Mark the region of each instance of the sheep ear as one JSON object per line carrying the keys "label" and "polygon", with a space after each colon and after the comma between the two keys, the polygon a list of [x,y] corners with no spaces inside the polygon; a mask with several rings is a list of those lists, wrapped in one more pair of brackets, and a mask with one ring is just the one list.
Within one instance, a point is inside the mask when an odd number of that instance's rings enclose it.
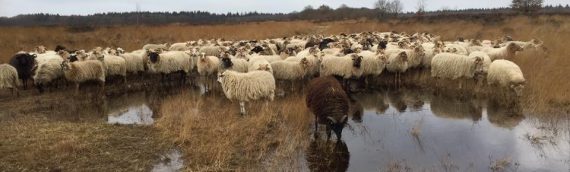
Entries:
{"label": "sheep ear", "polygon": [[330,116],[326,118],[328,119],[333,123],[337,123],[337,122],[333,117]]}

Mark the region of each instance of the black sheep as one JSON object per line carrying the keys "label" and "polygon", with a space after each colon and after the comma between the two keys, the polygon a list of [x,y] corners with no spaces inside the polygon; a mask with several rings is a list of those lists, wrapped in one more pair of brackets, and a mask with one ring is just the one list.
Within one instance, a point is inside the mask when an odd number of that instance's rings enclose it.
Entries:
{"label": "black sheep", "polygon": [[27,87],[27,81],[31,79],[33,74],[33,70],[36,65],[35,59],[36,55],[31,54],[27,53],[19,53],[12,57],[10,61],[10,65],[11,65],[16,68],[16,69],[18,73],[18,77],[22,82],[25,90]]}
{"label": "black sheep", "polygon": [[319,44],[319,49],[322,50],[330,47],[327,45],[332,42],[337,42],[330,38],[326,38],[322,40]]}
{"label": "black sheep", "polygon": [[329,139],[331,134],[331,129],[340,141],[342,135],[342,131],[347,122],[349,107],[349,99],[341,85],[333,76],[329,76],[327,77],[321,77],[314,79],[310,82],[306,98],[306,104],[310,110],[315,116],[315,130],[318,130],[318,123],[324,123],[327,127],[327,139]]}

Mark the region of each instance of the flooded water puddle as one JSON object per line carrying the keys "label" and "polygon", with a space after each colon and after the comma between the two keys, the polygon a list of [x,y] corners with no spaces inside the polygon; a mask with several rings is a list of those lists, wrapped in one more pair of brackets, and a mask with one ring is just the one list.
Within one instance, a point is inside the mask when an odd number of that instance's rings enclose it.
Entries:
{"label": "flooded water puddle", "polygon": [[437,97],[410,91],[401,91],[397,92],[378,92],[357,94],[353,96],[357,103],[357,107],[361,107],[362,114],[353,115],[348,127],[343,131],[342,142],[336,143],[327,143],[323,141],[312,141],[304,157],[310,171],[384,171],[388,170],[415,171],[491,171],[495,170],[520,171],[570,171],[570,134],[567,121],[563,121],[557,125],[541,123],[514,110],[495,106],[483,100],[473,99],[461,99],[450,97]]}
{"label": "flooded water puddle", "polygon": [[173,172],[180,171],[182,170],[184,166],[182,158],[182,153],[177,149],[175,149],[170,151],[166,154],[162,156],[159,163],[153,166],[152,172]]}
{"label": "flooded water puddle", "polygon": [[126,124],[147,125],[151,125],[154,123],[154,119],[152,117],[153,113],[151,109],[145,104],[141,104],[143,105],[133,106],[129,107],[125,109],[112,112],[108,114],[108,123],[111,124]]}

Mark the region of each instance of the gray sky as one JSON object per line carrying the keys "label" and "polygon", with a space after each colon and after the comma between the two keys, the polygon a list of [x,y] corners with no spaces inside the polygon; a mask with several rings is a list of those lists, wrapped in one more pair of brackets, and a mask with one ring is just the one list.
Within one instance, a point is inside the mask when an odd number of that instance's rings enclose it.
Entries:
{"label": "gray sky", "polygon": [[[333,8],[337,8],[342,4],[346,4],[351,7],[370,7],[374,4],[375,0],[288,0],[284,1],[272,0],[188,0],[184,1],[176,0],[0,0],[0,16],[14,16],[19,14],[40,13],[50,13],[54,14],[58,13],[64,15],[79,14],[83,15],[88,14],[107,12],[114,12],[135,11],[138,3],[142,11],[193,11],[197,10],[214,12],[218,13],[258,11],[259,12],[282,12],[301,11],[306,5],[311,5],[315,7],[325,4]],[[444,8],[454,9],[471,8],[502,7],[508,6],[512,0],[425,0],[427,5],[427,10],[436,10]],[[401,0],[404,5],[404,11],[415,11],[416,5],[418,0]],[[569,4],[570,0],[544,0],[546,4]]]}

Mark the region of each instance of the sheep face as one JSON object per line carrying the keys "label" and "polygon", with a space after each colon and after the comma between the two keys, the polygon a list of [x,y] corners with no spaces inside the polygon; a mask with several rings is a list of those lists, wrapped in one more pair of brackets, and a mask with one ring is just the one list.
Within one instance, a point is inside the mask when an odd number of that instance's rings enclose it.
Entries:
{"label": "sheep face", "polygon": [[388,58],[384,54],[380,53],[378,56],[378,59],[384,64],[389,64]]}
{"label": "sheep face", "polygon": [[524,87],[524,83],[520,83],[516,84],[511,84],[510,87],[518,97],[522,96],[523,91]]}
{"label": "sheep face", "polygon": [[72,67],[69,61],[68,60],[64,60],[61,64],[61,66],[60,64],[62,70],[65,71],[71,70]]}
{"label": "sheep face", "polygon": [[79,60],[78,55],[75,53],[71,54],[70,54],[68,58],[68,59],[70,62],[74,62]]}
{"label": "sheep face", "polygon": [[404,52],[402,52],[398,54],[398,57],[401,61],[406,62],[408,61],[408,57],[406,53]]}
{"label": "sheep face", "polygon": [[218,74],[217,82],[221,83],[222,85],[224,77],[225,73],[226,72],[223,72]]}
{"label": "sheep face", "polygon": [[35,50],[36,52],[40,54],[42,54],[46,52],[46,47],[42,45],[38,46],[35,48]]}
{"label": "sheep face", "polygon": [[342,135],[342,131],[345,126],[347,122],[348,117],[349,116],[345,115],[338,120],[334,118],[331,116],[327,117],[328,121],[328,124],[330,128],[335,134],[336,135],[338,140],[340,140]]}
{"label": "sheep face", "polygon": [[378,49],[383,50],[385,50],[387,47],[388,42],[386,40],[382,40],[382,42],[381,40],[378,46]]}
{"label": "sheep face", "polygon": [[151,63],[155,63],[159,62],[160,58],[160,56],[158,52],[149,52],[148,54],[149,60]]}
{"label": "sheep face", "polygon": [[353,65],[353,67],[358,68],[362,67],[361,66],[362,58],[364,57],[360,56],[359,56],[355,54],[354,54],[350,57],[352,57]]}
{"label": "sheep face", "polygon": [[270,69],[269,64],[259,64],[258,68],[257,69],[257,70],[266,71],[270,72]]}
{"label": "sheep face", "polygon": [[302,58],[300,62],[301,65],[303,69],[305,69],[309,67],[309,65],[310,65],[308,60],[306,59],[308,58]]}
{"label": "sheep face", "polygon": [[231,68],[233,65],[233,63],[229,57],[226,57],[222,58],[222,64],[224,68]]}
{"label": "sheep face", "polygon": [[524,49],[520,46],[514,43],[510,43],[507,47],[507,48],[509,52],[509,53],[514,54],[516,54],[518,52],[523,50]]}

